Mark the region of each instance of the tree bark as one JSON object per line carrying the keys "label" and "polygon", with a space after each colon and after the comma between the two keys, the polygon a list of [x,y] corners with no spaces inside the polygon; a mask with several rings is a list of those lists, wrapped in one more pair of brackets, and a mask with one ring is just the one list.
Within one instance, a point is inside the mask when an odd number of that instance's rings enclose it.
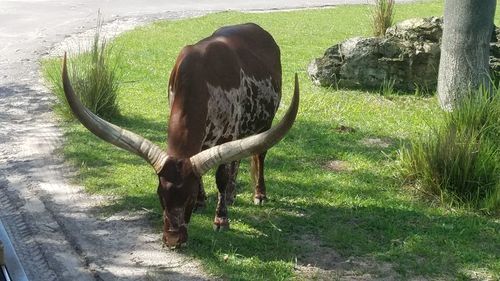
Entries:
{"label": "tree bark", "polygon": [[491,82],[489,74],[489,62],[490,42],[493,29],[493,22],[496,6],[496,0],[446,0],[444,10],[444,23],[437,89],[441,108],[447,111],[451,111],[457,106],[459,101],[472,90],[476,90],[482,85],[489,87]]}

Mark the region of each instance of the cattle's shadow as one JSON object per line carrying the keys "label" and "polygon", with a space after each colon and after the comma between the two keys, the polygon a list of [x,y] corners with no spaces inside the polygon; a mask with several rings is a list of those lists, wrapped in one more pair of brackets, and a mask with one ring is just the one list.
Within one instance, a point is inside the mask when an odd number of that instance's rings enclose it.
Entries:
{"label": "cattle's shadow", "polygon": [[[394,162],[398,148],[407,141],[360,130],[348,132],[338,131],[335,124],[299,122],[280,145],[269,153],[266,165],[268,194],[271,199],[264,207],[253,206],[251,202],[252,192],[248,175],[248,165],[243,164],[240,179],[240,195],[235,206],[229,209],[229,215],[235,221],[233,230],[222,233],[208,233],[215,206],[214,200],[210,202],[206,211],[198,216],[203,217],[203,223],[193,223],[190,228],[192,246],[189,250],[192,255],[213,261],[227,272],[240,272],[243,262],[237,258],[255,259],[275,264],[297,262],[298,266],[311,265],[333,275],[343,271],[356,269],[361,276],[364,270],[370,274],[381,275],[388,274],[397,279],[428,274],[454,278],[463,274],[463,266],[480,267],[500,256],[500,248],[489,248],[489,244],[480,241],[494,241],[498,246],[500,227],[489,220],[471,215],[449,216],[430,211],[424,206],[396,197],[399,179],[373,168],[355,167],[346,171],[330,171],[325,168],[325,162],[336,159],[349,161],[353,158],[376,165],[387,165]],[[364,140],[371,138],[384,139],[389,146],[368,145]],[[233,262],[220,262],[222,253],[237,253]],[[366,265],[372,258],[382,265],[384,260],[390,261],[388,270],[381,266]],[[482,251],[488,254],[464,257],[462,253],[476,253]],[[448,235],[449,231],[464,232],[461,236]],[[331,203],[326,201],[337,196],[343,198]],[[199,248],[211,249],[202,252]]]}
{"label": "cattle's shadow", "polygon": [[[391,265],[395,279],[404,279],[423,275],[432,278],[454,279],[463,274],[464,267],[490,267],[499,256],[499,245],[499,226],[487,220],[473,216],[461,216],[431,215],[425,211],[375,206],[356,207],[326,207],[322,205],[310,205],[306,207],[299,207],[300,215],[288,215],[280,211],[274,216],[258,220],[250,216],[238,217],[238,212],[233,212],[233,216],[262,235],[257,237],[241,231],[233,230],[224,233],[208,234],[206,229],[200,229],[199,225],[192,225],[190,231],[204,233],[203,237],[196,235],[192,240],[190,252],[195,256],[208,260],[221,260],[220,253],[237,253],[237,258],[255,258],[260,261],[271,262],[297,262],[298,266],[310,265],[330,272],[332,276],[343,270],[352,269],[349,265],[358,266],[363,263],[363,259],[376,258],[382,264],[384,260],[398,260]],[[366,271],[371,274],[384,274],[377,268],[367,267],[358,269],[361,276]],[[232,268],[231,272],[238,272],[238,261],[230,263],[221,263],[220,266]],[[198,248],[214,247],[214,251],[199,251]],[[464,257],[464,253],[481,252],[485,255],[480,254]],[[448,234],[451,231],[463,233],[458,236]],[[256,210],[257,216],[264,210]],[[290,210],[296,210],[295,206]]]}
{"label": "cattle's shadow", "polygon": [[[91,178],[98,180],[109,176],[114,168],[113,164],[117,163],[124,165],[132,166],[139,178],[147,178],[151,186],[151,190],[155,191],[156,186],[153,186],[154,172],[152,168],[141,158],[104,141],[95,136],[80,125],[72,125],[64,132],[66,141],[72,143],[63,147],[60,152],[75,166],[81,167],[79,170],[79,175],[82,179]],[[120,115],[109,121],[112,123],[142,136],[157,144],[161,147],[165,147],[166,133],[166,122],[148,120],[138,116],[122,116]],[[106,189],[113,189],[118,187],[111,185],[106,186],[99,182],[99,189],[105,192]],[[133,205],[132,201],[128,201],[128,208]],[[128,200],[124,199],[124,203]]]}
{"label": "cattle's shadow", "polygon": [[[407,141],[360,130],[346,132],[338,130],[337,126],[311,122],[298,121],[284,140],[269,152],[266,162],[266,180],[270,201],[264,206],[252,206],[248,160],[241,165],[238,183],[239,195],[235,204],[228,209],[233,228],[229,231],[218,233],[211,231],[216,202],[216,190],[214,186],[212,171],[204,177],[209,196],[207,208],[200,213],[195,214],[189,228],[189,247],[187,253],[209,264],[220,272],[239,272],[253,270],[251,265],[246,265],[241,259],[262,261],[274,264],[289,264],[297,261],[297,267],[309,265],[333,274],[356,267],[360,275],[365,271],[373,275],[396,275],[396,279],[422,275],[433,277],[454,278],[462,275],[464,266],[482,267],[500,256],[500,248],[487,246],[500,244],[500,227],[485,218],[469,215],[446,215],[427,209],[423,204],[415,203],[397,197],[398,179],[377,169],[368,169],[362,166],[343,171],[331,171],[324,167],[328,161],[337,159],[349,161],[353,158],[375,165],[385,165],[393,162],[400,144]],[[110,205],[110,209],[124,209],[140,205],[150,210],[150,217],[160,236],[161,213],[154,189],[150,193],[124,197]],[[366,266],[366,259],[376,259],[377,263],[389,260],[390,271],[380,270],[375,266]],[[380,146],[367,144],[363,140],[369,138],[384,139],[389,145]],[[272,266],[257,267],[264,276],[273,274]],[[461,253],[486,253],[464,257]],[[153,124],[157,131],[163,129],[162,124]],[[448,235],[449,231],[460,232],[464,235]],[[326,202],[337,195],[342,198],[332,202]],[[223,254],[229,254],[229,261],[222,260]],[[320,204],[318,198],[326,199]],[[230,279],[238,276],[223,276]],[[152,126],[145,121],[144,126]],[[490,244],[481,241],[493,241]]]}

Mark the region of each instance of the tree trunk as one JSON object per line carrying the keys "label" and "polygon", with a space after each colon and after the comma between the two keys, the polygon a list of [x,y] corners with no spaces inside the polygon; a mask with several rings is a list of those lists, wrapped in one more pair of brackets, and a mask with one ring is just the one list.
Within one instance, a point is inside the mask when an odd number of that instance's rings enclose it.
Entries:
{"label": "tree trunk", "polygon": [[482,85],[490,88],[489,63],[490,42],[493,29],[493,22],[496,6],[496,0],[446,0],[444,10],[444,23],[437,89],[441,108],[447,111],[453,110],[457,105],[458,101],[472,90],[476,90]]}

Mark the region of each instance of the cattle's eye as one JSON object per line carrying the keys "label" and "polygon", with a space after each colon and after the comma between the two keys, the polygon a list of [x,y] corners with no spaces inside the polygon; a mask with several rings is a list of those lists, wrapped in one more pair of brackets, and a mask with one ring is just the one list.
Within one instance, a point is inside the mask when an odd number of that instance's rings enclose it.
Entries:
{"label": "cattle's eye", "polygon": [[182,188],[183,185],[181,184],[177,184],[169,182],[166,185],[166,190],[171,191],[177,190]]}
{"label": "cattle's eye", "polygon": [[166,187],[167,190],[170,190],[174,188],[175,186],[173,183],[169,182],[167,182],[165,187]]}

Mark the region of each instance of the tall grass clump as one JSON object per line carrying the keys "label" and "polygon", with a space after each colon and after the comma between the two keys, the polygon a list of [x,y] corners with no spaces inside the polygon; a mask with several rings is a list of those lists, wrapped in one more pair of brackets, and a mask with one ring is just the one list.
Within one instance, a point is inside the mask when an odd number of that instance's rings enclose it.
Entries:
{"label": "tall grass clump", "polygon": [[410,147],[401,149],[401,161],[404,175],[415,183],[424,193],[436,196],[444,203],[452,205],[463,205],[495,213],[500,211],[500,90],[493,95],[488,91],[481,89],[476,93],[472,93],[466,97],[454,111],[446,114],[442,123],[436,125],[426,134],[411,143]]}
{"label": "tall grass clump", "polygon": [[[111,59],[112,54],[106,40],[101,34],[102,26],[102,20],[99,18],[92,44],[89,50],[69,59],[68,62],[68,70],[70,79],[75,92],[86,107],[94,113],[104,118],[110,118],[118,114],[117,94],[119,87],[119,79],[117,73],[117,66],[116,59]],[[56,105],[56,110],[60,112],[65,118],[72,118],[72,114],[67,103],[62,86],[61,71],[61,63],[58,61],[45,65],[44,74],[52,90],[58,98],[60,102]]]}
{"label": "tall grass clump", "polygon": [[372,24],[373,32],[374,36],[382,36],[386,34],[386,29],[393,25],[395,0],[375,0],[375,4],[372,11]]}
{"label": "tall grass clump", "polygon": [[384,80],[379,90],[379,94],[383,96],[388,96],[393,95],[397,93],[397,90],[395,90],[395,83],[396,83],[395,79],[384,79]]}

